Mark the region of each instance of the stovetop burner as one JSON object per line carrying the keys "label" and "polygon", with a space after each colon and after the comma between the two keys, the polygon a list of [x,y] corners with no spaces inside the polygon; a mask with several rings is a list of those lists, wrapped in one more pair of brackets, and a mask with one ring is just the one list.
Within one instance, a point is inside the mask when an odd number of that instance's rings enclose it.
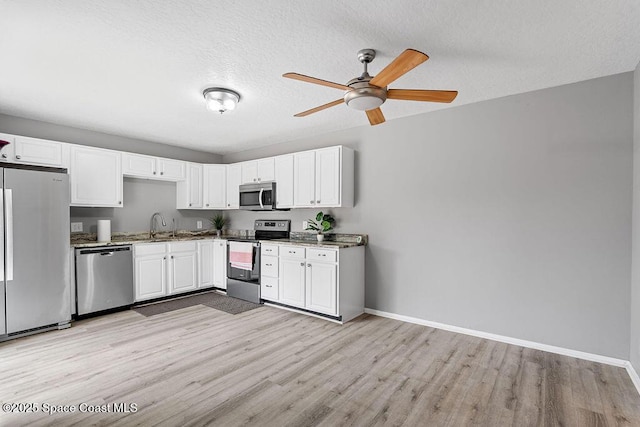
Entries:
{"label": "stovetop burner", "polygon": [[290,235],[290,220],[255,220],[254,225],[255,237],[229,237],[226,239],[232,241],[255,242],[262,240],[288,239]]}

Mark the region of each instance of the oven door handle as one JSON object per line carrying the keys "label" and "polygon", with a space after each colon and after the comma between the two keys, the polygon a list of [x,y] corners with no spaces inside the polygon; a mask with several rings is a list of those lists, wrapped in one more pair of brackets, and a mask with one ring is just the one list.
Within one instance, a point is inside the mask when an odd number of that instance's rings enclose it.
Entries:
{"label": "oven door handle", "polygon": [[259,197],[259,201],[261,209],[264,209],[263,201],[262,200],[264,189],[265,188],[261,188],[260,190]]}

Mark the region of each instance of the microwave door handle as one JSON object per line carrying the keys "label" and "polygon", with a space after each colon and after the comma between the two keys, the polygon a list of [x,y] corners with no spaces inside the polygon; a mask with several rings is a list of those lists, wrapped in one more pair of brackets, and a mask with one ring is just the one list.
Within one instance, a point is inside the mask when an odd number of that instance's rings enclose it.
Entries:
{"label": "microwave door handle", "polygon": [[259,197],[259,201],[261,209],[264,209],[264,207],[262,199],[263,194],[264,190],[264,188],[261,188],[260,190]]}

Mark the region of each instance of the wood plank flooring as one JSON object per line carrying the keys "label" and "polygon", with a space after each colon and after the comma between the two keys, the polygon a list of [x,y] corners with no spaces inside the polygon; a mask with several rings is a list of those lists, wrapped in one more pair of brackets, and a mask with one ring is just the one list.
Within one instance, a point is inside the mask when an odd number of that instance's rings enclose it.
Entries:
{"label": "wood plank flooring", "polygon": [[[35,403],[40,410],[35,413],[0,413],[0,425],[107,425],[226,426],[245,425],[268,426],[581,426],[640,426],[640,397],[623,369],[369,315],[365,315],[343,326],[271,307],[264,307],[234,316],[202,305],[146,318],[132,310],[78,322],[70,329],[45,333],[0,344],[0,403]],[[43,404],[76,406],[76,412],[50,415],[41,412]],[[107,405],[112,412],[101,413],[79,412],[80,404]],[[113,412],[113,403],[137,404],[137,413]]]}

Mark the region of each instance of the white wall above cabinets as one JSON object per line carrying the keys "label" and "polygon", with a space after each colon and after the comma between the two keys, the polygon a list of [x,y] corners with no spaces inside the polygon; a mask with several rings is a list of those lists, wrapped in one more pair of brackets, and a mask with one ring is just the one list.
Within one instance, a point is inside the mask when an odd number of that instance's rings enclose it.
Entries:
{"label": "white wall above cabinets", "polygon": [[263,244],[261,250],[261,298],[266,301],[281,304],[315,314],[324,314],[344,323],[364,313],[364,246],[341,249],[317,248],[279,244]]}
{"label": "white wall above cabinets", "polygon": [[274,158],[264,158],[264,159],[242,162],[241,164],[241,174],[242,184],[253,183],[267,181],[272,181],[275,179]]}
{"label": "white wall above cabinets", "polygon": [[316,150],[294,153],[294,194],[293,207],[352,207],[354,202],[354,151],[346,147],[338,146]]}
{"label": "white wall above cabinets", "polygon": [[122,199],[123,179],[121,169],[121,152],[75,145],[70,145],[70,164],[71,206],[111,207],[123,207]]}
{"label": "white wall above cabinets", "polygon": [[186,162],[176,160],[160,158],[138,154],[130,153],[122,153],[122,169],[123,175],[132,177],[173,181],[180,181],[185,179],[186,169]]}

